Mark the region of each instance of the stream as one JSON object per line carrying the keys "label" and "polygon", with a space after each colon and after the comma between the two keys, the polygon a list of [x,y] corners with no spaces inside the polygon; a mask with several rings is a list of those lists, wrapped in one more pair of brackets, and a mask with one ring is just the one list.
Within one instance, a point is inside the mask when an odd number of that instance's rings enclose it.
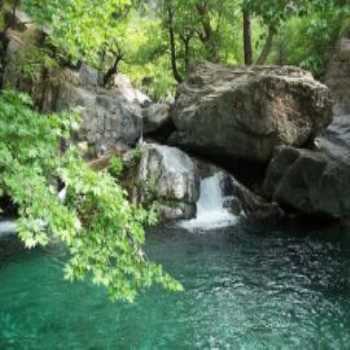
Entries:
{"label": "stream", "polygon": [[[21,249],[13,236],[4,236],[0,242],[0,350],[111,350],[243,349],[259,350],[264,349],[349,349],[350,339],[350,236],[344,228],[319,229],[297,225],[277,226],[247,224],[224,209],[217,178],[213,177],[202,182],[197,219],[171,226],[164,226],[148,232],[146,249],[150,258],[158,262],[184,285],[185,292],[173,294],[156,287],[143,292],[134,304],[111,303],[103,289],[86,282],[72,284],[64,280],[62,269],[67,258],[64,249],[58,246],[30,251]],[[2,231],[9,231],[7,221]]]}
{"label": "stream", "polygon": [[[149,233],[147,249],[150,256],[157,261],[183,283],[186,292],[174,294],[155,288],[145,292],[131,305],[122,303],[110,304],[104,290],[85,282],[72,284],[63,280],[62,268],[66,258],[64,251],[57,247],[47,250],[21,251],[11,254],[1,254],[0,267],[0,350],[49,350],[165,349],[350,349],[350,239],[342,232],[308,232],[298,233],[301,227],[289,228],[287,232],[279,229],[239,224],[230,228],[222,228],[200,234],[172,227]],[[11,237],[1,245],[10,244]]]}

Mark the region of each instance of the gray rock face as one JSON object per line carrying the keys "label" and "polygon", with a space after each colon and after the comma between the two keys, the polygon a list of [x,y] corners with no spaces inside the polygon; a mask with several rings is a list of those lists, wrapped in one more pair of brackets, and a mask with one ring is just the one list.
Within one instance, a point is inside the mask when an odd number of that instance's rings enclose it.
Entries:
{"label": "gray rock face", "polygon": [[[124,144],[130,146],[134,146],[142,136],[142,110],[141,106],[148,98],[138,91],[132,88],[130,81],[124,76],[115,79],[115,83],[110,89],[99,88],[99,76],[97,71],[83,64],[78,71],[57,66],[48,70],[44,67],[31,77],[25,77],[21,68],[23,54],[28,50],[34,50],[38,44],[38,39],[30,33],[32,32],[37,35],[38,31],[34,28],[30,28],[23,32],[9,31],[9,42],[6,60],[7,62],[3,76],[4,86],[17,89],[28,93],[32,96],[37,106],[44,112],[60,111],[74,109],[80,110],[82,117],[82,127],[78,137],[80,141],[84,141],[93,148],[93,153],[102,153],[116,144]],[[29,38],[34,41],[29,42]]]}
{"label": "gray rock face", "polygon": [[338,117],[330,127],[325,136],[316,140],[317,150],[305,150],[288,147],[279,148],[269,166],[264,186],[264,190],[269,197],[278,202],[306,214],[321,215],[336,218],[342,218],[350,216],[350,126],[346,116],[342,118]]}
{"label": "gray rock face", "polygon": [[339,41],[337,48],[330,63],[327,74],[326,79],[326,83],[332,92],[335,98],[334,113],[337,117],[339,115],[350,114],[350,30],[349,33],[345,33],[344,37]]}
{"label": "gray rock face", "polygon": [[151,202],[156,200],[160,203],[161,215],[163,220],[171,220],[188,219],[195,216],[196,208],[196,203],[199,197],[199,176],[196,168],[191,158],[181,151],[175,148],[153,144],[148,144],[143,147],[141,161],[139,167],[137,178],[137,196],[139,201],[143,203]]}
{"label": "gray rock face", "polygon": [[268,162],[272,155],[274,148],[279,145],[302,146],[315,136],[332,121],[332,102],[327,87],[314,80],[310,73],[297,68],[289,67],[266,66],[262,67],[240,67],[232,68],[207,63],[195,67],[188,80],[179,86],[177,93],[176,107],[172,117],[177,131],[171,136],[170,143],[208,155],[262,162]]}
{"label": "gray rock face", "polygon": [[[99,153],[103,153],[115,145],[120,144],[131,146],[135,145],[141,137],[142,133],[142,119],[141,108],[136,102],[131,102],[122,94],[120,90],[108,89],[103,89],[93,84],[95,75],[92,70],[92,77],[87,76],[85,67],[82,74],[82,69],[77,75],[79,83],[76,85],[68,82],[62,84],[56,97],[53,109],[60,111],[72,108],[79,108],[82,115],[82,124],[79,138],[94,146],[95,150]],[[89,86],[88,82],[91,82]]]}
{"label": "gray rock face", "polygon": [[314,150],[305,150],[289,147],[282,147],[277,150],[269,166],[264,186],[264,190],[269,197],[284,205],[306,214],[320,215],[335,218],[345,218],[350,216],[350,115],[345,115],[350,112],[350,33],[346,34],[339,42],[336,51],[330,63],[326,79],[326,83],[330,89],[335,99],[335,104],[333,110],[335,118],[322,137],[316,137]]}
{"label": "gray rock face", "polygon": [[113,87],[116,92],[124,97],[127,101],[131,103],[135,103],[142,106],[146,106],[152,103],[152,102],[148,96],[133,87],[128,77],[122,74],[117,74],[114,78],[113,83]]}
{"label": "gray rock face", "polygon": [[167,127],[168,125],[172,123],[170,113],[170,106],[167,104],[160,103],[156,103],[150,105],[143,110],[144,122],[144,134],[150,134],[155,133],[160,130]]}

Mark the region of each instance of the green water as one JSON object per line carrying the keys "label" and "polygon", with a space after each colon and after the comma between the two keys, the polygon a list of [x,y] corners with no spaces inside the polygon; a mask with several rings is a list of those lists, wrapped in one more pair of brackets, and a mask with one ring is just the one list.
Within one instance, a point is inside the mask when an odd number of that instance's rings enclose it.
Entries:
{"label": "green water", "polygon": [[72,285],[62,280],[62,267],[65,257],[59,249],[29,252],[12,252],[4,241],[0,248],[0,350],[33,350],[166,349],[350,349],[350,243],[345,232],[326,231],[321,236],[315,231],[296,234],[300,228],[285,230],[238,225],[232,228],[199,234],[165,228],[149,235],[148,248],[149,256],[160,262],[184,284],[186,292],[175,295],[156,289],[146,292],[132,305],[112,304],[107,301],[104,291],[87,283]]}

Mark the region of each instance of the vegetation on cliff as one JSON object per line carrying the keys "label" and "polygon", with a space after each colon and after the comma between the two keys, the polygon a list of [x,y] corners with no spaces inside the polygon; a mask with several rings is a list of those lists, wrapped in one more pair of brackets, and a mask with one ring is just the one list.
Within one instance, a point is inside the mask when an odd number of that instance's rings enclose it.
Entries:
{"label": "vegetation on cliff", "polygon": [[81,59],[99,68],[105,75],[104,82],[107,83],[112,74],[118,71],[122,71],[128,74],[140,85],[155,97],[167,96],[176,82],[186,78],[190,65],[201,60],[234,64],[262,64],[267,63],[296,65],[311,70],[318,78],[323,76],[333,46],[349,16],[349,7],[346,1],[340,0],[278,0],[162,0],[148,1],[116,0],[92,1],[22,0],[24,8],[42,24],[49,25],[52,31],[50,38],[54,44],[64,49],[66,55],[76,60]]}
{"label": "vegetation on cliff", "polygon": [[[3,91],[0,98],[0,195],[9,197],[18,209],[19,217],[17,223],[19,235],[29,249],[38,245],[45,246],[51,241],[62,241],[68,248],[71,256],[65,268],[66,277],[71,280],[77,280],[91,276],[95,283],[105,286],[113,299],[133,300],[140,289],[158,283],[171,290],[178,290],[182,287],[176,282],[157,265],[148,261],[142,249],[144,241],[144,227],[155,222],[156,218],[155,213],[132,206],[127,200],[126,193],[107,172],[95,172],[81,159],[77,151],[71,145],[63,154],[61,150],[63,143],[67,142],[71,131],[77,124],[76,115],[66,114],[44,116],[33,111],[31,101],[28,96],[10,91]],[[67,192],[64,197],[58,190],[58,181],[63,181]]]}

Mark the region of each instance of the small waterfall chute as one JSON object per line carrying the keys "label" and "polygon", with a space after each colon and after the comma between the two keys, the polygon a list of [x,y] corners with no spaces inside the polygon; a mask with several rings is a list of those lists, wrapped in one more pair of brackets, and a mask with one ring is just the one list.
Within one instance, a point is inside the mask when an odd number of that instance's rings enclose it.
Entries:
{"label": "small waterfall chute", "polygon": [[220,184],[221,180],[221,173],[216,173],[216,174],[202,180],[200,187],[200,197],[197,203],[197,215],[195,219],[184,221],[180,223],[181,227],[191,230],[196,229],[202,229],[207,230],[234,225],[238,221],[238,217],[229,212],[229,210],[224,207],[225,197],[223,196]]}
{"label": "small waterfall chute", "polygon": [[[8,236],[17,233],[17,226],[16,221],[14,218],[13,220],[7,219],[0,219],[0,238]],[[64,203],[66,199],[67,193],[67,186],[65,186],[58,194],[58,198],[60,202]],[[38,224],[43,227],[45,226],[45,222],[41,220],[38,220]]]}
{"label": "small waterfall chute", "polygon": [[5,221],[0,221],[0,238],[3,237],[13,234],[15,234],[17,231],[16,222],[13,220],[3,220]]}

